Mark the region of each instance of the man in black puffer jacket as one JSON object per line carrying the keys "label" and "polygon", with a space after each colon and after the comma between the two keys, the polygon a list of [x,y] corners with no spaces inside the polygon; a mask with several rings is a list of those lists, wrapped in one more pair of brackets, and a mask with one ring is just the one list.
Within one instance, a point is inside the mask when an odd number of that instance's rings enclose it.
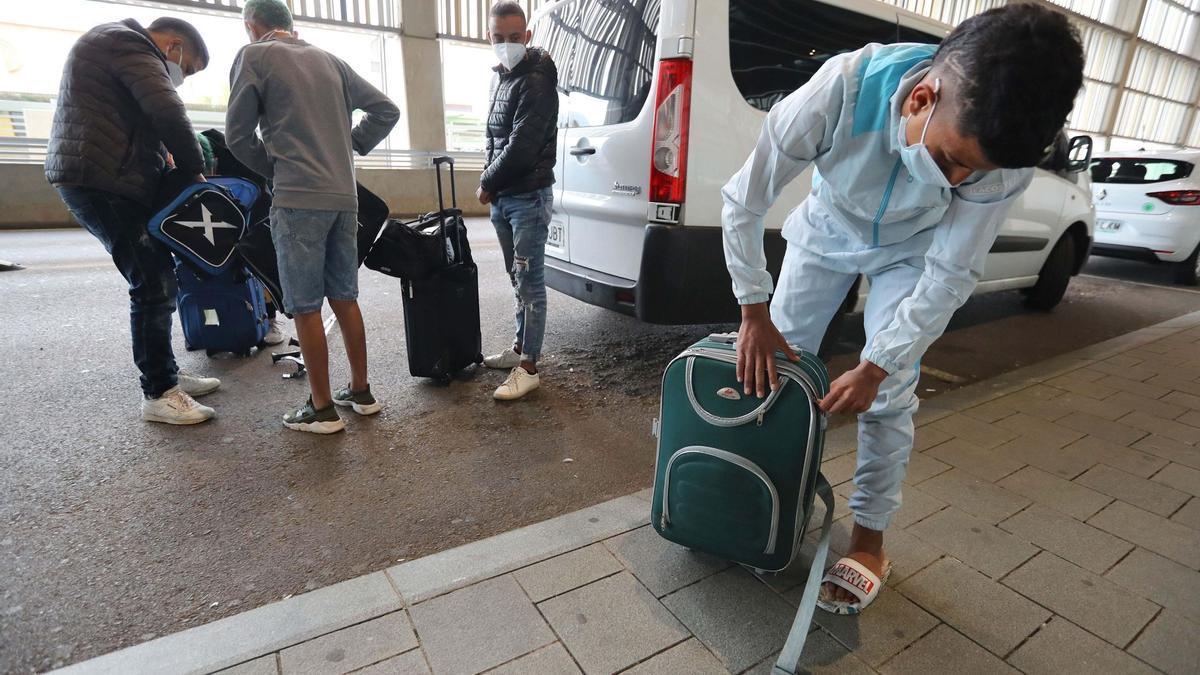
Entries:
{"label": "man in black puffer jacket", "polygon": [[491,106],[487,124],[487,166],[482,175],[477,195],[483,204],[491,204],[491,218],[497,233],[516,295],[516,333],[513,346],[484,360],[488,368],[511,369],[509,377],[493,394],[497,400],[517,400],[541,385],[536,363],[541,350],[546,320],[546,294],[544,278],[544,255],[549,229],[557,148],[557,70],[547,51],[525,47],[531,38],[525,14],[517,2],[506,0],[496,3],[490,12],[489,37],[500,63],[492,88]]}
{"label": "man in black puffer jacket", "polygon": [[97,26],[80,37],[67,56],[45,162],[46,175],[76,220],[101,242],[128,283],[133,354],[141,375],[143,420],[177,424],[194,424],[211,418],[214,411],[191,398],[213,391],[221,384],[217,379],[191,376],[178,371],[171,346],[172,314],[175,308],[176,285],[170,252],[149,236],[147,225],[160,179],[171,155],[176,167],[202,182],[203,158],[183,103],[175,90],[184,78],[206,68],[209,54],[201,36],[192,25],[179,19],[159,18],[146,29],[131,19]]}

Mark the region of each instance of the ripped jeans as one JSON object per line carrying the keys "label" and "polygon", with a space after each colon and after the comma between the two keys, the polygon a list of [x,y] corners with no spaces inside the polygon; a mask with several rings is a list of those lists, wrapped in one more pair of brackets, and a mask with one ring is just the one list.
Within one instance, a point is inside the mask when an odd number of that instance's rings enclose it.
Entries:
{"label": "ripped jeans", "polygon": [[544,276],[545,245],[547,241],[553,198],[552,187],[547,187],[536,191],[512,195],[495,196],[491,204],[491,216],[515,293],[515,320],[516,328],[514,346],[519,347],[524,360],[535,363],[540,355],[546,324],[546,292]]}

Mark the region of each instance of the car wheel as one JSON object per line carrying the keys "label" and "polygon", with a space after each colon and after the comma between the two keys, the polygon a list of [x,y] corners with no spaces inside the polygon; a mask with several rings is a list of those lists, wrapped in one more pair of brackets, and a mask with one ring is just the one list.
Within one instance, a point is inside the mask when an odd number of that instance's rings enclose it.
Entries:
{"label": "car wheel", "polygon": [[1045,262],[1039,274],[1037,283],[1026,291],[1025,305],[1036,310],[1051,311],[1062,299],[1071,278],[1075,257],[1075,248],[1073,235],[1066,233],[1058,240]]}
{"label": "car wheel", "polygon": [[1174,281],[1180,284],[1193,286],[1197,285],[1200,280],[1200,244],[1194,249],[1189,257],[1182,261],[1174,263]]}

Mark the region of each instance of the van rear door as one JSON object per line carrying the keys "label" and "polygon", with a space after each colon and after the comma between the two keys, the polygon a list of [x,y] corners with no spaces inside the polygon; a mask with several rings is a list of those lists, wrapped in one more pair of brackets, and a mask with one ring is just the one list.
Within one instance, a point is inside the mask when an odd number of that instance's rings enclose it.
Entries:
{"label": "van rear door", "polygon": [[564,124],[559,133],[564,152],[558,175],[561,181],[561,192],[556,195],[555,211],[562,216],[562,246],[548,250],[551,256],[594,271],[632,281],[638,278],[647,212],[653,118],[650,101],[654,77],[657,34],[661,0],[623,0],[619,2],[574,2],[549,12],[533,26],[536,41],[547,39],[559,70],[559,87],[565,94]]}

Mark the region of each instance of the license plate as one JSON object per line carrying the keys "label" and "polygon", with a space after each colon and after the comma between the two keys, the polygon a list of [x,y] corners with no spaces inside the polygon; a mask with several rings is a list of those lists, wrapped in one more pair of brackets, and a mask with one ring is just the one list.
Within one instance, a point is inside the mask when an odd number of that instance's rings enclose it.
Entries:
{"label": "license plate", "polygon": [[549,225],[548,237],[547,242],[550,246],[561,249],[565,246],[565,226],[560,222],[551,222]]}
{"label": "license plate", "polygon": [[1120,229],[1122,225],[1122,221],[1108,220],[1097,220],[1097,229],[1101,231],[1116,231]]}

